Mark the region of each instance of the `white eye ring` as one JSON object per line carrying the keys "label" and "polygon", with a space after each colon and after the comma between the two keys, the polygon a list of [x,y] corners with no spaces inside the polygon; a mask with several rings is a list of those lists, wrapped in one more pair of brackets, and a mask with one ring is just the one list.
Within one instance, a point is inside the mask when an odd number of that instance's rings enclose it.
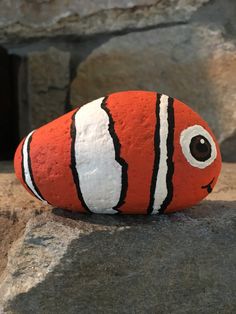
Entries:
{"label": "white eye ring", "polygon": [[[198,168],[203,169],[210,165],[216,158],[217,157],[217,153],[216,146],[212,137],[211,136],[202,126],[198,125],[194,125],[185,129],[181,132],[180,139],[180,144],[184,155],[188,162],[193,166]],[[208,140],[211,146],[211,157],[204,161],[200,161],[195,158],[194,157],[191,152],[190,148],[190,144],[193,137],[198,136],[198,135],[203,136]]]}

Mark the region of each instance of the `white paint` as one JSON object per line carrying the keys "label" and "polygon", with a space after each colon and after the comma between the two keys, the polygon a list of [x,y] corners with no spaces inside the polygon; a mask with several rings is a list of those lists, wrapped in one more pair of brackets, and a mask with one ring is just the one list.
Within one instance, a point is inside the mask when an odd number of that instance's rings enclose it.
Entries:
{"label": "white paint", "polygon": [[33,132],[29,133],[24,142],[23,147],[23,166],[25,178],[25,182],[30,190],[42,201],[45,202],[45,200],[41,198],[35,189],[33,184],[31,174],[29,168],[29,157],[27,149],[28,144],[30,137],[33,133],[35,131],[31,131]]}
{"label": "white paint", "polygon": [[160,99],[160,111],[159,115],[160,127],[160,157],[158,171],[157,175],[156,186],[154,196],[154,202],[152,214],[154,214],[158,213],[160,209],[162,204],[167,196],[168,192],[166,180],[168,168],[167,162],[168,154],[167,149],[168,127],[168,101],[169,97],[165,95],[162,95]]}
{"label": "white paint", "polygon": [[75,116],[76,137],[75,140],[75,152],[76,168],[79,179],[81,192],[84,200],[89,209],[94,213],[113,214],[118,212],[112,208],[118,203],[120,197],[122,181],[122,167],[115,159],[115,152],[113,140],[108,130],[109,122],[109,118],[105,110],[100,107],[104,98],[100,98],[85,105],[79,109]]}
{"label": "white paint", "polygon": [[[180,144],[184,155],[188,162],[193,166],[198,168],[203,169],[210,165],[216,158],[217,157],[217,153],[216,146],[212,137],[211,136],[202,126],[198,125],[194,125],[185,129],[181,132],[180,139]],[[197,136],[201,135],[205,137],[209,142],[211,146],[211,156],[208,160],[204,161],[199,161],[194,158],[191,153],[190,148],[190,144],[193,137]]]}

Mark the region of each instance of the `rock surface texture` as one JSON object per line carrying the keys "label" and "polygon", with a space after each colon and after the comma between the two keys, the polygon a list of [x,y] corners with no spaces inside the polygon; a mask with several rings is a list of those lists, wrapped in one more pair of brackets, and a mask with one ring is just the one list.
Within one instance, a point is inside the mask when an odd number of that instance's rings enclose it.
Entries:
{"label": "rock surface texture", "polygon": [[19,114],[20,122],[19,129],[21,138],[26,134],[28,129],[32,130],[39,127],[43,124],[49,122],[65,112],[65,107],[69,82],[69,71],[70,53],[51,47],[46,50],[40,51],[29,52],[23,57],[19,67],[18,78],[19,82],[23,82],[18,86],[19,104]]}
{"label": "rock surface texture", "polygon": [[120,0],[119,1],[113,0],[109,1],[105,0],[91,1],[73,0],[68,2],[67,0],[47,1],[37,0],[29,4],[26,0],[15,1],[3,0],[0,5],[0,40],[7,41],[9,36],[19,40],[19,38],[30,39],[37,37],[53,36],[58,35],[89,35],[99,33],[123,30],[129,28],[139,28],[157,25],[162,23],[179,22],[188,21],[194,12],[205,3],[209,2],[209,0],[174,0],[170,1],[162,0],[134,0],[130,1]]}
{"label": "rock surface texture", "polygon": [[134,0],[130,1],[120,0],[78,1],[54,0],[18,1],[2,0],[0,4],[0,45],[4,46],[12,57],[12,64],[8,72],[13,74],[15,102],[19,107],[14,110],[19,112],[19,137],[22,138],[34,128],[42,125],[76,106],[115,91],[134,89],[159,91],[187,103],[209,122],[210,126],[216,134],[222,148],[224,161],[236,161],[236,106],[235,85],[236,57],[236,28],[235,24],[236,4],[235,0]]}
{"label": "rock surface texture", "polygon": [[[45,212],[29,220],[23,234],[11,247],[6,268],[1,274],[0,295],[0,312],[5,313],[151,313],[232,313],[236,311],[235,293],[236,289],[235,266],[236,251],[235,246],[235,213],[236,205],[235,192],[236,168],[234,164],[224,164],[219,183],[213,193],[201,204],[182,213],[159,217],[155,216],[146,217],[83,215],[73,215],[58,209]],[[22,196],[7,205],[2,195],[1,211],[8,206],[13,209],[32,197],[26,195],[20,186],[15,187],[15,194],[20,192]],[[1,175],[1,185],[4,184],[6,194],[11,185],[17,184],[10,174]],[[18,217],[21,210],[14,213]]]}

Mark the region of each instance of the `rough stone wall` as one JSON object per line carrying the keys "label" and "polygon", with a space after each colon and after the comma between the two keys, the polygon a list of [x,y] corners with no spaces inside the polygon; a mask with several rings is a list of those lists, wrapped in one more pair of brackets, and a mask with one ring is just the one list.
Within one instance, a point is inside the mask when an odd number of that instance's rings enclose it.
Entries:
{"label": "rough stone wall", "polygon": [[0,4],[0,45],[4,46],[18,63],[15,73],[18,82],[16,92],[18,101],[20,122],[19,126],[21,138],[31,129],[37,127],[77,105],[114,91],[133,89],[156,90],[182,100],[198,111],[210,124],[221,144],[224,160],[236,161],[236,94],[235,90],[236,80],[236,49],[235,34],[236,2],[232,0],[135,0],[128,1],[118,0],[81,1],[51,0],[44,1],[3,0]]}

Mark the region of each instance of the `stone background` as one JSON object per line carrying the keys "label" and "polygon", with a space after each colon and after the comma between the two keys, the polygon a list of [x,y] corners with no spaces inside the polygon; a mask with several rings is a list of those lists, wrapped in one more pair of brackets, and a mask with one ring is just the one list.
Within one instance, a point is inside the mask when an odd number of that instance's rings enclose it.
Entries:
{"label": "stone background", "polygon": [[[99,0],[95,1],[75,0],[33,0],[1,0],[0,5],[0,46],[5,49],[9,62],[2,62],[6,68],[10,66],[11,93],[13,100],[15,115],[8,109],[8,116],[18,129],[17,136],[11,135],[13,146],[32,128],[36,128],[69,110],[75,106],[114,91],[133,89],[141,89],[158,91],[180,99],[196,110],[207,120],[214,131],[220,143],[224,160],[229,161],[236,161],[236,25],[236,0]],[[4,135],[9,137],[10,131],[6,129],[6,118],[5,123],[0,121],[0,126],[5,125]],[[5,100],[1,107],[1,115],[5,106]]]}

